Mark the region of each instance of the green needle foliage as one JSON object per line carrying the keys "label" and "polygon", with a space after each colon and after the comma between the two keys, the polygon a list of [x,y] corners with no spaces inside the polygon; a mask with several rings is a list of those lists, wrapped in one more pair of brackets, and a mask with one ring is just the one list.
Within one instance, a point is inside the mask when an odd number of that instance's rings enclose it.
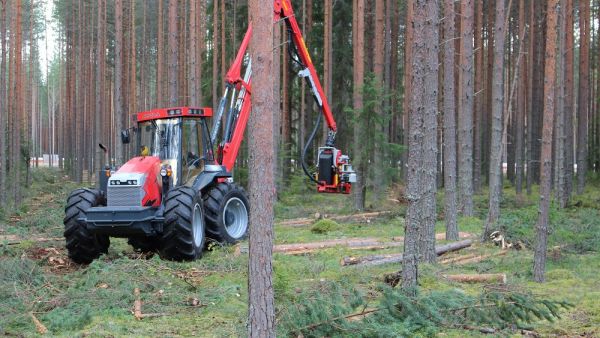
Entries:
{"label": "green needle foliage", "polygon": [[532,323],[539,320],[553,320],[560,317],[560,310],[572,307],[568,302],[539,299],[533,295],[502,288],[487,288],[479,296],[471,296],[459,290],[437,291],[426,293],[417,292],[417,296],[412,297],[398,288],[383,287],[383,296],[374,304],[364,295],[349,284],[325,283],[314,290],[297,297],[290,303],[285,305],[279,319],[279,328],[281,332],[291,336],[318,337],[345,337],[350,336],[363,337],[420,336],[434,336],[442,329],[471,329],[498,332]]}

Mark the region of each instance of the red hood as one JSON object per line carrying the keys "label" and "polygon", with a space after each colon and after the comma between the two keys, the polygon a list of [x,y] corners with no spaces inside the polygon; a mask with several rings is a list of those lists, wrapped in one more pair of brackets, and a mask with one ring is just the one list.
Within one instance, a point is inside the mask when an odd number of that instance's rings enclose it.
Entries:
{"label": "red hood", "polygon": [[120,173],[150,173],[154,172],[158,173],[160,169],[160,160],[158,157],[150,156],[146,156],[144,157],[135,157],[131,159],[121,167],[117,172]]}
{"label": "red hood", "polygon": [[144,157],[135,157],[131,159],[120,168],[116,173],[143,173],[146,177],[143,189],[144,189],[146,193],[141,206],[160,206],[161,200],[162,182],[159,178],[161,160],[157,157],[151,156],[146,156]]}

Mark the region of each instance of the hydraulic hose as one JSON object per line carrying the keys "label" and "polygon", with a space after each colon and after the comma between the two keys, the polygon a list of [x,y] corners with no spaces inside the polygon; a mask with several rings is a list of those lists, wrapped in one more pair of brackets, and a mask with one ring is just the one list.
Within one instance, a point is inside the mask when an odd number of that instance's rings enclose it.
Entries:
{"label": "hydraulic hose", "polygon": [[309,172],[305,161],[306,155],[319,129],[320,123],[322,118],[322,114],[319,114],[314,128],[306,143],[302,153],[301,160],[302,168],[304,172],[309,178],[312,181],[318,184],[319,185],[323,185],[323,184],[316,180]]}

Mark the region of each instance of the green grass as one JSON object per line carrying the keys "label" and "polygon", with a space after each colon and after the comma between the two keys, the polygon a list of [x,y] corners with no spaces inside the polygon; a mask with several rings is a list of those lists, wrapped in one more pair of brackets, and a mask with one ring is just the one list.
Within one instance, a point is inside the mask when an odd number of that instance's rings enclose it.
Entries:
{"label": "green grass", "polygon": [[[112,239],[109,253],[88,266],[55,270],[47,254],[39,258],[34,254],[40,250],[55,247],[64,259],[63,243],[26,241],[18,245],[0,247],[0,334],[37,336],[29,311],[47,326],[52,336],[88,336],[95,337],[118,336],[202,336],[221,337],[244,336],[246,331],[247,291],[247,257],[236,254],[234,248],[215,246],[199,261],[188,263],[164,262],[155,256],[149,259],[137,258],[124,239]],[[420,285],[424,292],[459,289],[474,295],[481,291],[481,286],[451,283],[441,278],[441,274],[506,272],[511,288],[525,290],[546,298],[571,302],[575,307],[563,313],[563,318],[555,322],[539,321],[532,329],[543,335],[556,334],[570,336],[585,333],[599,336],[600,308],[597,273],[600,269],[600,202],[600,191],[596,188],[589,188],[583,196],[574,198],[572,206],[564,210],[552,209],[549,247],[562,246],[549,253],[546,284],[531,283],[532,253],[530,249],[533,242],[537,208],[535,195],[518,198],[512,189],[505,189],[499,226],[512,241],[521,240],[527,248],[475,264],[461,266],[445,265],[424,265],[420,267]],[[344,281],[375,300],[381,297],[382,275],[399,270],[400,265],[386,265],[369,268],[339,266],[341,257],[370,254],[375,252],[336,247],[296,256],[274,254],[274,286],[279,317],[285,312],[284,304],[312,290],[317,290],[323,281]],[[64,204],[67,194],[77,185],[63,180],[61,174],[50,171],[35,171],[32,187],[26,202],[27,207],[5,214],[7,221],[0,224],[0,235],[16,235],[26,239],[62,236],[62,221]],[[391,237],[403,235],[405,206],[389,201],[379,205],[369,199],[368,205],[378,205],[374,210],[392,210],[393,214],[367,222],[341,222],[321,233],[311,231],[312,225],[297,227],[275,225],[276,243],[293,243],[342,238],[373,237],[389,241]],[[300,179],[294,179],[288,192],[280,194],[276,209],[276,220],[300,217],[310,217],[317,212],[328,215],[352,213],[352,196],[316,194],[310,185]],[[459,218],[459,230],[480,235],[488,202],[485,194],[475,197],[476,217]],[[132,314],[134,288],[140,288],[144,313],[164,313],[161,317],[136,320]],[[490,244],[478,245],[460,252],[482,254],[497,252],[498,248]],[[480,336],[477,332],[460,330],[443,330],[444,335],[453,337]],[[444,232],[444,222],[441,216],[435,231]],[[401,247],[375,251],[379,253],[399,252]],[[198,306],[192,306],[192,299],[200,300]]]}

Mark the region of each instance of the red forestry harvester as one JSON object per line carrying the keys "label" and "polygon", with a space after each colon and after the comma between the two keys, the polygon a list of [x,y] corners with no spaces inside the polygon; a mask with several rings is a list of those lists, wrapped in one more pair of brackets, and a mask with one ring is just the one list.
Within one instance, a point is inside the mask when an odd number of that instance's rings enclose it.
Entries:
{"label": "red forestry harvester", "polygon": [[[144,252],[157,251],[162,258],[173,260],[194,260],[202,255],[206,237],[220,242],[235,243],[247,236],[249,219],[249,201],[243,188],[233,182],[232,172],[251,110],[251,60],[245,55],[253,31],[250,25],[235,61],[226,76],[224,94],[214,116],[212,108],[180,107],[151,110],[136,114],[137,127],[131,128],[141,153],[115,171],[109,166],[99,173],[99,187],[95,189],[77,189],[68,198],[64,219],[66,243],[70,258],[79,263],[89,263],[107,251],[110,243],[109,237],[125,237],[135,249]],[[348,157],[335,147],[336,124],[300,31],[289,0],[274,0],[275,20],[285,22],[289,36],[288,51],[299,70],[298,75],[305,78],[329,128],[326,145],[318,150],[318,173],[311,175],[305,164],[304,157],[318,130],[321,114],[302,154],[303,171],[317,184],[318,192],[349,194],[356,177]],[[132,136],[129,129],[121,131],[121,139],[124,144],[130,143]],[[211,116],[213,121],[211,131],[208,123]]]}

